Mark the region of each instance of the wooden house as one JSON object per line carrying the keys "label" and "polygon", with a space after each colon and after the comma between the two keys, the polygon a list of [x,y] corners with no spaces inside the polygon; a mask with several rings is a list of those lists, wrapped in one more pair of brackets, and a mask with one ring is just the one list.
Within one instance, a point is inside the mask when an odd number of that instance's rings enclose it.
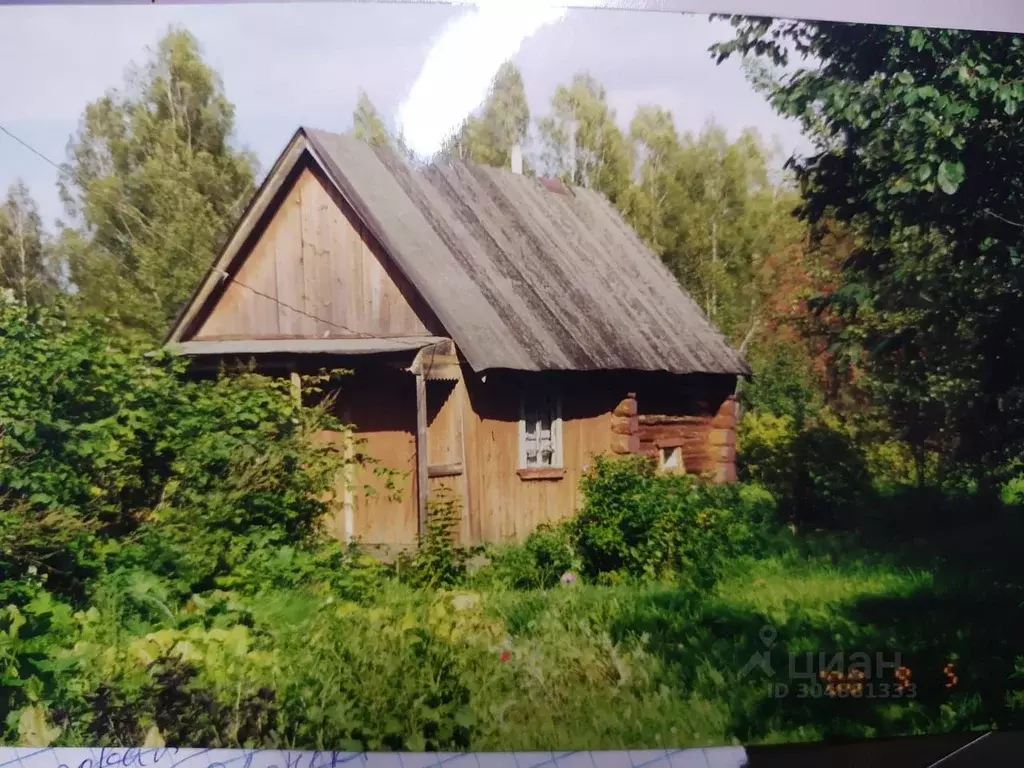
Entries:
{"label": "wooden house", "polygon": [[727,483],[735,478],[735,385],[749,367],[606,199],[595,192],[499,169],[444,159],[426,167],[414,166],[388,148],[370,146],[354,138],[302,128],[290,140],[166,339],[200,367],[241,360],[284,374],[328,367],[349,368],[337,400],[340,417],[354,426],[367,454],[401,473],[400,496],[356,493],[372,476],[346,478],[335,523],[338,537],[394,546],[414,544],[432,493],[445,483],[465,501],[460,536],[464,543],[522,538],[539,524],[572,515],[579,505],[579,482],[594,453],[654,455],[664,471],[686,471]]}

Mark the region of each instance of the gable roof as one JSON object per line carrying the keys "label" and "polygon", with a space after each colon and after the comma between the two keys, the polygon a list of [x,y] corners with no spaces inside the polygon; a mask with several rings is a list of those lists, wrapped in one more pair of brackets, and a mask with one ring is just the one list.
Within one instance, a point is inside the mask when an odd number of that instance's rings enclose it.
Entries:
{"label": "gable roof", "polygon": [[301,127],[260,189],[240,225],[173,328],[167,341],[183,342],[194,318],[241,246],[256,217],[265,214],[276,186],[305,155],[315,162],[435,314],[474,370],[634,370],[748,375],[751,370],[654,253],[649,250],[604,197],[590,190],[564,187],[502,170],[445,159],[423,168],[414,167],[388,147],[373,147],[355,138]]}

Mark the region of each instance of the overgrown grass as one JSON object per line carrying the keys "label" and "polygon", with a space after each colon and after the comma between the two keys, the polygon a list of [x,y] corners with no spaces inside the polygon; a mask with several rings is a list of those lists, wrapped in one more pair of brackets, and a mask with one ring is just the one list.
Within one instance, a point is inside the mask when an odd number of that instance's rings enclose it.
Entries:
{"label": "overgrown grass", "polygon": [[[124,596],[101,596],[90,615],[80,615],[75,647],[55,656],[75,659],[80,689],[117,691],[114,700],[91,698],[57,743],[133,743],[163,719],[160,731],[182,744],[401,749],[608,749],[731,743],[773,743],[834,737],[932,733],[989,724],[1005,708],[986,680],[964,679],[962,694],[941,687],[942,649],[955,631],[932,632],[927,612],[904,610],[944,596],[929,570],[793,554],[736,560],[712,593],[701,594],[673,583],[577,584],[549,589],[419,589],[384,575],[377,588],[358,601],[303,588],[267,591],[250,596],[214,592],[172,607],[170,616],[144,612]],[[920,693],[914,700],[770,699],[765,677],[741,673],[750,656],[765,649],[761,633],[767,624],[776,630],[777,680],[788,680],[784,653],[901,651],[919,679]],[[195,670],[195,676],[161,677],[182,701],[218,702],[214,710],[195,704],[196,724],[168,721],[156,692],[145,689],[157,668],[175,656]],[[992,635],[961,626],[961,659],[967,659],[972,642]]]}
{"label": "overgrown grass", "polygon": [[[7,740],[127,745],[155,739],[178,745],[399,750],[619,749],[922,734],[1019,725],[1022,585],[1014,542],[1022,524],[1013,509],[932,537],[882,537],[864,532],[794,534],[765,522],[763,492],[745,485],[724,491],[669,484],[626,466],[598,465],[587,503],[602,483],[630,491],[618,501],[607,494],[575,520],[540,531],[521,546],[487,547],[484,558],[456,550],[448,538],[452,509],[442,505],[418,554],[392,567],[340,546],[254,548],[212,587],[184,594],[173,570],[154,574],[134,561],[91,581],[89,602],[76,612],[35,583],[22,585],[32,599],[6,609],[0,658],[5,693],[29,700],[7,720]],[[899,661],[912,671],[914,695],[876,695],[895,684],[894,668],[872,670],[873,696],[799,695],[837,653]],[[597,552],[622,566],[602,571],[577,545],[582,525]],[[770,674],[747,663],[768,650],[773,664]],[[947,687],[949,662],[956,664],[957,686]],[[782,699],[769,694],[779,682],[790,687]],[[579,578],[562,578],[569,567],[579,570]]]}
{"label": "overgrown grass", "polygon": [[933,576],[929,571],[883,564],[871,565],[852,558],[846,564],[836,564],[828,556],[803,559],[790,556],[760,559],[748,558],[734,564],[731,575],[718,585],[716,594],[723,604],[731,608],[759,613],[772,622],[780,624],[799,616],[825,620],[837,620],[860,600],[871,597],[908,597],[917,592],[933,588]]}

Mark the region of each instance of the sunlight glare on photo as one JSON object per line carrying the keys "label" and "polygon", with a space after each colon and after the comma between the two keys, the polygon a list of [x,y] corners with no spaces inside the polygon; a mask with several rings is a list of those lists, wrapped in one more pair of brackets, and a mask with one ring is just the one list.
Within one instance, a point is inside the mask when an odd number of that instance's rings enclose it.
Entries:
{"label": "sunlight glare on photo", "polygon": [[439,150],[442,143],[481,102],[486,97],[491,80],[501,64],[515,56],[522,42],[544,26],[559,21],[565,16],[566,8],[557,6],[550,0],[478,0],[473,8],[452,20],[436,39],[408,95],[399,106],[398,125],[407,147],[419,157],[429,157]]}

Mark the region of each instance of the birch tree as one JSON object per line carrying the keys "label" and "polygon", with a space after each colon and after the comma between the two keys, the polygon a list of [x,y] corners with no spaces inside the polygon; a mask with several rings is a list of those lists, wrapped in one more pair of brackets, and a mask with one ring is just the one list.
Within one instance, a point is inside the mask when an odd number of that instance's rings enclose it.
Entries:
{"label": "birch tree", "polygon": [[528,138],[530,123],[530,111],[520,70],[511,62],[506,62],[500,67],[493,80],[489,92],[478,113],[468,117],[445,145],[442,152],[471,162],[498,167],[510,167],[512,147],[516,144],[524,145]]}
{"label": "birch tree", "polygon": [[186,31],[172,28],[160,41],[144,66],[130,68],[123,89],[113,89],[87,106],[79,127],[69,144],[61,191],[68,218],[60,242],[82,305],[106,314],[130,332],[156,338],[165,332],[254,192],[255,156],[233,146],[234,108],[225,95],[218,74],[204,62],[196,39]]}
{"label": "birch tree", "polygon": [[542,158],[546,170],[570,184],[596,190],[604,194],[614,205],[629,186],[633,166],[629,143],[616,121],[615,111],[609,106],[605,88],[589,74],[583,73],[575,76],[569,85],[558,86],[552,98],[552,112],[539,122],[539,130],[544,148]]}
{"label": "birch tree", "polygon": [[50,242],[44,231],[36,202],[31,198],[27,186],[20,180],[12,184],[0,209],[0,284],[17,302],[27,305],[40,305],[49,302],[59,290],[60,280],[60,271]]}
{"label": "birch tree", "polygon": [[374,146],[388,145],[392,143],[392,138],[383,119],[365,91],[360,90],[356,107],[353,112],[353,127],[351,132],[353,136]]}

